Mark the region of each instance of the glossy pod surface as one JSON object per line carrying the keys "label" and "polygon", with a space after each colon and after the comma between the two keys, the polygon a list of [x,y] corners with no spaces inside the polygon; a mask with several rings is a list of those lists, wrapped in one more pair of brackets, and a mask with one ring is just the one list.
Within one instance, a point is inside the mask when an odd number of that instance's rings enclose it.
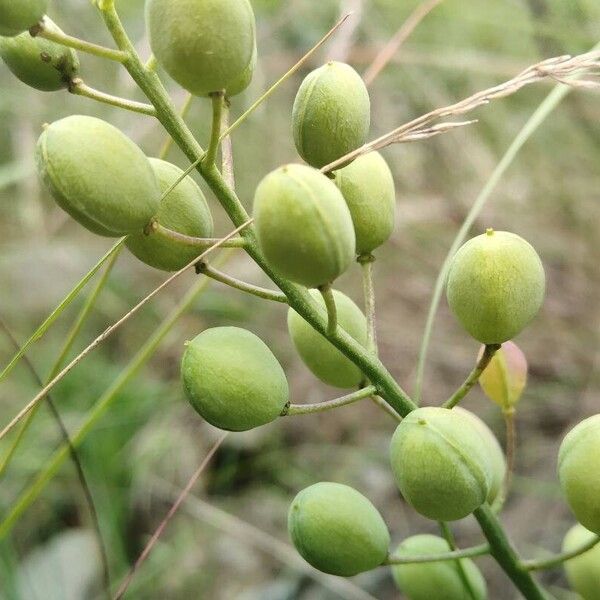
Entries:
{"label": "glossy pod surface", "polygon": [[100,119],[77,115],[64,118],[49,125],[41,135],[37,145],[36,158],[39,173],[59,206],[85,227],[96,234],[115,237],[143,230],[158,209],[161,192],[157,179],[147,158],[136,144],[115,127]]}
{"label": "glossy pod surface", "polygon": [[370,102],[368,92],[362,79],[354,69],[345,63],[330,62],[311,72],[302,82],[294,102],[292,116],[294,142],[299,154],[311,166],[320,168],[334,161],[362,145],[366,142],[370,125]]}
{"label": "glossy pod surface", "polygon": [[394,230],[396,208],[394,180],[391,172],[384,158],[377,152],[373,152],[360,156],[349,165],[335,172],[335,182],[342,193],[351,213],[356,236],[356,254],[368,254],[388,240]]}
{"label": "glossy pod surface", "polygon": [[[485,600],[487,596],[487,586],[479,570],[473,561],[469,559],[461,559],[460,564],[468,582],[467,586],[460,571],[458,560],[398,565],[392,566],[392,573],[396,583],[408,600]],[[432,535],[424,534],[410,537],[403,541],[394,552],[394,556],[405,558],[444,553],[451,551],[445,539]]]}
{"label": "glossy pod surface", "polygon": [[26,31],[39,22],[45,14],[47,8],[48,0],[0,0],[0,36],[15,36]]}
{"label": "glossy pod surface", "polygon": [[[590,550],[564,563],[564,567],[569,584],[573,591],[577,592],[584,600],[600,600],[600,545],[596,545]],[[565,536],[563,544],[563,552],[573,552],[598,536],[586,529],[582,525],[576,524]]]}
{"label": "glossy pod surface", "polygon": [[[193,179],[188,175],[161,201],[156,217],[160,224],[179,233],[195,237],[213,237],[213,219],[203,193]],[[157,234],[146,235],[142,232],[129,235],[126,243],[127,247],[141,261],[155,268],[166,271],[176,271],[187,265],[202,252],[202,248],[166,239]],[[181,168],[159,159],[150,158],[150,163],[157,178],[163,194],[175,184],[183,174]]]}
{"label": "glossy pod surface", "polygon": [[183,357],[181,369],[184,388],[191,405],[205,420],[216,427],[231,431],[245,431],[270,422],[279,417],[288,401],[289,392],[286,377],[279,363],[269,348],[253,333],[237,327],[218,327],[205,330],[188,343]]}
{"label": "glossy pod surface", "polygon": [[[43,38],[39,37],[33,37],[26,31],[18,36],[0,38],[0,56],[13,74],[24,83],[41,91],[55,91],[67,88],[75,77],[79,69],[79,60],[75,51]],[[59,29],[47,17],[46,19],[47,26]]]}
{"label": "glossy pod surface", "polygon": [[[303,318],[290,308],[288,312],[288,331],[296,349],[304,362],[314,375],[327,384],[342,388],[351,388],[359,385],[364,377],[359,368],[336,348],[325,338],[308,324]],[[334,289],[333,294],[336,306],[338,322],[339,326],[361,344],[365,346],[367,342],[367,325],[365,316],[356,304],[346,295]],[[325,304],[320,292],[312,289],[311,294],[325,312]]]}
{"label": "glossy pod surface", "polygon": [[255,50],[255,19],[249,0],[146,0],[146,16],[152,49],[158,61],[172,78],[184,88],[196,96],[206,96],[213,92],[235,88],[235,93],[243,89],[241,81],[251,66]]}
{"label": "glossy pod surface", "polygon": [[325,573],[348,577],[377,567],[386,559],[390,541],[388,529],[379,512],[367,498],[351,487],[337,483],[320,482],[302,490],[294,499],[290,508],[288,518],[288,527],[291,539],[298,552],[314,567]]}
{"label": "glossy pod surface", "polygon": [[316,287],[332,282],[351,265],[355,252],[355,237],[351,215],[341,193],[332,181],[315,169],[303,165],[291,164],[279,168],[266,176],[257,187],[254,200],[254,214],[258,243],[270,266],[282,276],[308,287]]}
{"label": "glossy pod surface", "polygon": [[424,407],[409,413],[398,426],[393,436],[390,449],[391,464],[398,487],[406,501],[423,516],[438,521],[451,521],[464,518],[486,501],[490,492],[493,476],[490,455],[484,438],[470,417],[454,410],[436,407]]}
{"label": "glossy pod surface", "polygon": [[447,282],[447,296],[450,307],[461,324],[474,338],[485,344],[499,344],[511,339],[523,330],[537,314],[543,302],[545,290],[545,278],[543,266],[534,248],[522,238],[512,233],[489,229],[486,233],[471,239],[462,246],[455,255],[450,265]]}

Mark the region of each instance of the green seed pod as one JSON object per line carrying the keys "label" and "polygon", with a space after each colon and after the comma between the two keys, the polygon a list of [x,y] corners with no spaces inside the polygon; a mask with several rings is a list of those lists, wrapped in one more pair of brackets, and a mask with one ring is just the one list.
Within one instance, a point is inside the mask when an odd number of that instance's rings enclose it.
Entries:
{"label": "green seed pod", "polygon": [[286,377],[278,361],[268,347],[253,333],[237,327],[218,327],[205,330],[188,343],[183,357],[181,371],[185,391],[192,406],[204,419],[214,426],[228,431],[246,431],[273,421],[280,416],[288,401],[289,393]]}
{"label": "green seed pod", "polygon": [[196,96],[205,96],[232,87],[240,89],[240,82],[252,62],[255,45],[255,18],[249,0],[146,0],[146,16],[152,50],[158,61],[172,78],[184,88]]}
{"label": "green seed pod", "polygon": [[377,152],[371,152],[356,159],[349,165],[335,172],[335,182],[341,191],[348,206],[353,220],[356,237],[356,252],[360,255],[370,253],[389,239],[394,229],[396,208],[394,180],[391,171],[382,156]]}
{"label": "green seed pod", "polygon": [[290,164],[273,171],[262,180],[256,191],[254,201],[254,215],[258,242],[270,266],[282,276],[308,287],[316,287],[332,282],[350,266],[355,254],[355,237],[351,215],[341,193],[332,181],[315,169],[302,165]]}
{"label": "green seed pod", "polygon": [[600,413],[584,420],[574,427],[565,437],[560,447],[558,459],[558,471],[561,487],[568,503],[578,522],[590,531],[600,535],[600,470],[597,465],[600,452]]}
{"label": "green seed pod", "polygon": [[[485,600],[487,596],[487,586],[481,573],[473,561],[469,559],[460,559],[460,565],[468,582],[466,586],[457,561],[442,561],[427,563],[417,563],[397,565],[392,566],[392,573],[397,586],[409,600]],[[445,539],[432,535],[424,534],[410,537],[403,541],[398,547],[394,555],[403,558],[409,558],[431,554],[438,554],[451,551]]]}
{"label": "green seed pod", "polygon": [[0,36],[16,36],[26,31],[39,22],[45,14],[47,8],[48,0],[0,0]]}
{"label": "green seed pod", "polygon": [[[596,545],[590,550],[564,563],[564,567],[570,587],[585,600],[600,600],[600,545]],[[563,552],[569,552],[574,551],[597,537],[597,535],[587,530],[581,525],[577,524],[569,530],[563,541]]]}
{"label": "green seed pod", "polygon": [[483,420],[473,413],[459,406],[452,409],[469,418],[476,427],[484,440],[489,454],[490,462],[492,469],[492,477],[491,484],[487,499],[490,504],[495,500],[503,485],[506,472],[506,462],[503,450],[495,435]]}
{"label": "green seed pod", "polygon": [[232,97],[244,91],[251,83],[257,64],[257,48],[255,43],[251,62],[239,78],[227,88],[227,96]]}
{"label": "green seed pod", "polygon": [[[329,341],[316,331],[298,314],[291,307],[288,312],[288,331],[296,349],[304,362],[314,375],[327,384],[342,388],[350,388],[358,386],[364,377],[359,368],[336,348]],[[351,299],[341,292],[334,290],[333,294],[336,306],[338,322],[339,326],[364,347],[367,342],[367,325],[365,316],[355,303]],[[312,289],[311,293],[315,301],[319,303],[325,312],[325,304],[321,293]]]}
{"label": "green seed pod", "polygon": [[415,410],[407,415],[397,428],[393,436],[390,450],[391,464],[398,487],[405,499],[414,509],[425,517],[439,521],[451,521],[464,518],[485,502],[489,495],[492,482],[492,466],[485,440],[470,418],[456,411],[438,407],[426,407]]}
{"label": "green seed pod", "polygon": [[312,167],[321,168],[363,145],[367,140],[370,124],[370,101],[367,89],[361,77],[353,68],[346,64],[332,61],[313,71],[302,82],[295,99],[292,116],[294,142],[300,155]]}
{"label": "green seed pod", "polygon": [[[40,91],[55,91],[67,88],[75,77],[79,69],[79,60],[75,51],[43,38],[30,36],[29,31],[14,37],[0,37],[0,56],[13,74],[24,83]],[[47,25],[57,29],[59,28],[46,18]]]}
{"label": "green seed pod", "polygon": [[[526,357],[520,349],[514,342],[508,341],[501,346],[479,378],[479,382],[485,394],[506,412],[512,411],[519,401],[526,385],[528,367]],[[479,357],[483,354],[484,348],[482,346]]]}
{"label": "green seed pod", "polygon": [[39,173],[59,206],[85,227],[96,234],[113,237],[141,231],[157,212],[161,193],[157,179],[148,160],[139,147],[119,130],[105,121],[91,117],[74,115],[55,122],[47,127],[38,141],[36,152],[36,160]]}
{"label": "green seed pod", "polygon": [[[156,216],[160,224],[176,232],[195,237],[211,237],[213,233],[213,220],[204,195],[192,178],[188,174],[161,202]],[[201,248],[166,239],[157,234],[146,235],[142,232],[129,235],[126,244],[130,251],[141,261],[155,268],[167,271],[177,271],[188,264],[201,253]],[[178,167],[162,160],[150,158],[150,163],[158,180],[163,195],[183,175],[183,171]]]}
{"label": "green seed pod", "polygon": [[310,486],[297,494],[290,507],[288,518],[288,528],[293,544],[304,559],[314,567],[323,572],[335,575],[349,577],[378,567],[386,558],[390,542],[389,530],[379,512],[367,498],[351,487],[337,483],[321,482]]}
{"label": "green seed pod", "polygon": [[488,229],[486,233],[469,240],[458,250],[450,265],[447,283],[447,296],[450,307],[464,328],[476,339],[485,344],[500,344],[512,338],[525,328],[536,315],[543,303],[545,288],[545,278],[543,266],[533,247],[521,237],[511,233]]}

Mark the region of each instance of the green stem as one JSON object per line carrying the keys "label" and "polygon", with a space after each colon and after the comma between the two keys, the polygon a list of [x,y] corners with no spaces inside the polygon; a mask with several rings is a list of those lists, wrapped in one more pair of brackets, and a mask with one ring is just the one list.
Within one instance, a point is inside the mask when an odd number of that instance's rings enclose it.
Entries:
{"label": "green stem", "polygon": [[[464,587],[468,592],[471,597],[471,600],[477,600],[477,598],[465,569],[464,564],[461,560],[456,560],[456,566],[457,568]],[[451,551],[458,551],[454,535],[448,523],[444,522],[439,522],[440,529],[444,538],[448,544]]]}
{"label": "green stem", "polygon": [[[164,127],[191,162],[197,164],[197,168],[233,222],[239,226],[248,221],[248,215],[234,191],[226,182],[217,167],[206,167],[200,162],[204,152],[172,105],[169,97],[156,74],[145,70],[125,32],[111,2],[101,3],[103,17],[119,48],[128,52],[129,57],[125,64],[130,74],[157,110],[157,117]],[[271,269],[259,249],[254,232],[254,228],[250,226],[242,234],[247,242],[246,251],[279,288],[285,293],[292,308],[345,355],[358,366],[378,390],[379,394],[401,415],[405,415],[416,406],[385,368],[381,361],[339,327],[334,335],[327,335],[327,321],[321,314],[316,304],[306,289],[282,278]]]}
{"label": "green stem", "polygon": [[500,347],[500,344],[490,344],[486,345],[483,353],[477,364],[463,383],[458,389],[443,405],[444,408],[453,408],[466,396],[479,379],[479,378],[485,369],[489,364],[491,360]]}
{"label": "green stem", "polygon": [[338,322],[337,317],[337,309],[331,284],[327,284],[318,288],[323,298],[326,308],[328,321],[327,326],[327,332],[329,336],[334,335],[337,329]]}
{"label": "green stem", "polygon": [[110,257],[121,248],[126,238],[121,238],[92,268],[69,292],[68,294],[36,330],[15,355],[0,374],[0,382],[6,378],[32,344],[40,339],[47,331],[54,322],[61,314],[72,302],[87,283]]}
{"label": "green stem", "polygon": [[576,548],[570,551],[561,553],[544,559],[535,559],[524,561],[522,563],[525,569],[532,571],[549,569],[563,564],[563,563],[578,557],[594,548],[600,541],[600,537],[596,536],[587,542]]}
{"label": "green stem", "polygon": [[141,114],[154,117],[156,116],[156,111],[152,105],[122,98],[105,93],[95,89],[87,85],[80,79],[74,79],[69,86],[69,92],[75,95],[91,99],[101,103],[116,107]]}
{"label": "green stem", "polygon": [[503,410],[503,414],[505,422],[506,440],[506,471],[501,490],[497,497],[492,504],[492,510],[496,515],[502,510],[511,488],[515,468],[516,446],[516,434],[515,411],[513,407],[507,410]]}
{"label": "green stem", "polygon": [[374,386],[369,386],[338,398],[318,403],[298,405],[299,404],[289,404],[283,411],[281,416],[288,416],[303,415],[324,412],[348,405],[370,396],[375,393],[376,389]]}
{"label": "green stem", "polygon": [[373,282],[373,265],[375,258],[372,254],[360,255],[357,260],[362,268],[362,276],[365,312],[367,323],[367,348],[377,355],[378,349],[375,319],[375,294]]}
{"label": "green stem", "polygon": [[[170,229],[162,225],[155,219],[150,226],[148,235],[157,235],[166,239],[179,243],[183,245],[201,248],[207,248],[218,242],[220,238],[200,238],[186,235]],[[240,237],[234,237],[223,243],[220,247],[229,248],[241,248],[245,247],[246,243],[244,239]]]}
{"label": "green stem", "polygon": [[442,553],[417,556],[408,556],[404,557],[398,556],[390,556],[384,561],[383,565],[395,565],[451,561],[463,558],[471,558],[485,555],[490,553],[490,548],[489,544],[483,544],[474,547]]}
{"label": "green stem", "polygon": [[239,290],[258,297],[264,299],[282,303],[287,303],[287,297],[282,293],[257,286],[237,279],[211,266],[207,262],[201,261],[196,266],[196,272],[207,276],[214,280]]}
{"label": "green stem", "polygon": [[208,168],[215,166],[216,162],[217,154],[220,142],[220,138],[222,127],[222,120],[224,100],[224,92],[215,92],[210,94],[212,102],[212,119],[211,136],[207,152],[203,162],[205,167]]}
{"label": "green stem", "polygon": [[44,18],[41,23],[31,28],[30,32],[33,37],[39,36],[57,43],[64,46],[68,47],[99,57],[112,60],[123,64],[127,58],[127,54],[122,51],[105,47],[68,35],[53,27],[50,27]]}
{"label": "green stem", "polygon": [[[158,158],[164,160],[168,155],[172,147],[174,142],[172,138],[168,134],[159,153]],[[181,118],[185,118],[190,110],[194,97],[191,93],[188,93],[182,106],[179,112]],[[145,66],[148,68],[148,65]]]}
{"label": "green stem", "polygon": [[475,510],[474,514],[490,546],[490,552],[519,590],[527,600],[548,600],[547,595],[522,564],[516,551],[504,532],[500,523],[488,505],[485,504]]}

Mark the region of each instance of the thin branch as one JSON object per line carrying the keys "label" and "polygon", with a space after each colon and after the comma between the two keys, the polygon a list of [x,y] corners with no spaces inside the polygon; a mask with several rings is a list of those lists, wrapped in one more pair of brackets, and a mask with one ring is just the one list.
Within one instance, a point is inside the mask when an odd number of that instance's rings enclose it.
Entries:
{"label": "thin branch", "polygon": [[506,470],[501,490],[494,502],[492,506],[493,512],[497,514],[501,511],[509,494],[514,473],[516,456],[516,432],[515,411],[513,407],[507,410],[503,410],[503,414],[505,423],[506,439]]}
{"label": "thin branch", "polygon": [[348,405],[371,396],[376,393],[376,386],[369,386],[341,397],[323,402],[310,404],[288,404],[280,416],[290,416],[303,415],[324,412]]}
{"label": "thin branch", "polygon": [[259,107],[265,101],[276,91],[278,87],[282,84],[297,71],[344,23],[352,14],[345,14],[334,26],[290,69],[281,77],[265,92],[231,125],[221,134],[221,139],[230,134]]}
{"label": "thin branch", "polygon": [[371,64],[365,71],[363,78],[367,86],[370,86],[421,22],[434,8],[440,4],[443,0],[427,0],[417,6],[398,30],[395,34],[376,56]]}
{"label": "thin branch", "polygon": [[328,318],[327,330],[329,335],[334,335],[337,329],[338,324],[337,309],[332,288],[329,283],[318,288],[324,301]]}
{"label": "thin branch", "polygon": [[523,565],[527,570],[532,571],[550,569],[554,567],[562,565],[563,563],[573,559],[591,550],[600,543],[600,536],[595,536],[580,546],[572,550],[558,554],[542,559],[535,559],[523,561]]}
{"label": "thin branch", "polygon": [[[468,592],[472,600],[478,600],[473,588],[471,581],[467,575],[464,563],[460,560],[456,560],[456,566],[461,580],[464,587]],[[458,549],[453,532],[448,523],[444,522],[439,522],[439,524],[442,535],[446,541],[451,551],[457,551]]]}
{"label": "thin branch", "polygon": [[39,36],[57,43],[61,45],[103,58],[112,60],[120,63],[124,63],[128,57],[127,53],[119,50],[108,48],[73,37],[62,32],[57,28],[51,26],[45,16],[41,22],[30,29],[30,34],[34,37]]}
{"label": "thin branch", "polygon": [[217,92],[211,93],[212,107],[212,123],[210,140],[207,152],[203,162],[207,169],[215,165],[218,150],[221,137],[222,125],[222,117],[224,101],[224,93],[222,92]]}
{"label": "thin branch", "polygon": [[390,556],[384,561],[383,565],[396,565],[450,561],[463,558],[469,558],[481,556],[489,554],[490,550],[489,544],[483,544],[478,546],[442,553],[417,556]]}
{"label": "thin branch", "polygon": [[[80,459],[63,420],[54,402],[49,394],[45,396],[45,400],[56,423],[63,439],[68,448],[90,514],[100,557],[102,568],[105,595],[110,599],[110,593],[111,585],[109,565],[106,549],[103,540],[98,515],[90,488]],[[39,375],[29,357],[25,355],[24,362],[36,384],[43,388],[43,383]],[[0,318],[0,326],[13,345],[18,349],[20,345],[2,318]]]}
{"label": "thin branch", "polygon": [[[172,147],[174,142],[171,136],[167,135],[165,140],[159,153],[158,158],[164,160],[167,156]],[[179,113],[182,119],[186,117],[191,107],[194,97],[191,93],[187,93],[185,100],[181,108]]]}
{"label": "thin branch", "polygon": [[14,427],[17,423],[33,409],[54,386],[59,382],[80,362],[115,331],[136,313],[150,300],[162,290],[187,270],[194,266],[197,261],[202,259],[226,242],[242,230],[252,223],[252,218],[241,225],[209,248],[183,268],[172,275],[143,299],[116,322],[108,328],[89,345],[77,356],[52,380],[8,423],[0,433],[0,440],[4,438]]}
{"label": "thin branch", "polygon": [[133,112],[149,116],[156,117],[156,111],[154,107],[149,104],[126,99],[102,92],[91,87],[85,84],[82,79],[77,78],[72,80],[67,91],[75,95],[91,99],[101,103],[120,108]]}
{"label": "thin branch", "polygon": [[588,81],[576,81],[570,78],[585,73],[596,77],[600,68],[600,50],[594,50],[574,57],[567,55],[548,59],[529,67],[513,78],[505,82],[477,93],[459,102],[430,112],[402,125],[325,166],[320,170],[325,173],[339,168],[351,162],[361,155],[383,148],[391,144],[409,142],[424,139],[456,127],[474,122],[470,121],[460,123],[444,123],[442,129],[432,126],[433,122],[443,118],[460,116],[494,100],[506,97],[515,93],[526,86],[546,79],[557,80],[566,85],[573,87],[587,87],[600,85],[596,82]]}
{"label": "thin branch", "polygon": [[226,432],[215,442],[198,468],[191,477],[148,542],[140,555],[120,586],[113,600],[119,600],[123,598],[135,574],[139,569],[147,558],[165,529],[179,509],[218,449],[225,440],[229,432]]}
{"label": "thin branch", "polygon": [[196,264],[196,272],[207,276],[219,282],[244,292],[258,297],[264,299],[287,304],[287,297],[283,293],[261,287],[239,280],[211,266],[206,261],[201,261]]}
{"label": "thin branch", "polygon": [[[169,240],[188,246],[203,248],[209,247],[218,242],[221,238],[202,238],[186,235],[163,226],[155,218],[145,232],[149,235],[157,235]],[[241,248],[245,247],[246,243],[244,239],[240,237],[236,237],[230,239],[222,245],[222,247],[237,248]]]}
{"label": "thin branch", "polygon": [[367,348],[374,353],[378,355],[378,349],[375,318],[375,294],[373,282],[373,265],[375,258],[372,254],[361,256],[357,259],[362,268],[362,274],[364,303],[367,326]]}
{"label": "thin branch", "polygon": [[462,385],[458,389],[443,405],[444,408],[453,408],[466,396],[479,379],[479,378],[485,369],[489,364],[491,360],[500,347],[500,344],[490,344],[486,345],[483,353],[476,365]]}

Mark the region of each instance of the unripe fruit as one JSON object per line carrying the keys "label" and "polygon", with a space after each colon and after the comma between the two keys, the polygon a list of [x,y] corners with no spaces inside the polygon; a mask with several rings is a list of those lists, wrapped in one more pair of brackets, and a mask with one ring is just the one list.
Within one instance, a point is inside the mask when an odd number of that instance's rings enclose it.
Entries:
{"label": "unripe fruit", "polygon": [[194,409],[207,421],[214,426],[228,431],[246,431],[273,421],[280,416],[288,401],[289,393],[286,377],[278,361],[268,347],[253,333],[237,327],[218,327],[203,331],[188,344],[181,365],[183,384],[188,398]]}
{"label": "unripe fruit", "polygon": [[255,45],[255,19],[249,0],[146,0],[146,16],[152,50],[158,61],[172,78],[184,88],[196,96],[205,96],[232,87],[240,89],[240,82],[252,62]]}
{"label": "unripe fruit", "polygon": [[392,233],[394,228],[396,207],[394,182],[392,174],[386,162],[378,152],[372,152],[365,155],[360,156],[349,165],[335,172],[335,181],[342,193],[351,213],[356,236],[356,254],[369,254],[386,241]]}
{"label": "unripe fruit", "polygon": [[[161,201],[156,217],[161,225],[176,232],[195,237],[211,237],[213,233],[213,220],[204,195],[192,178],[188,175]],[[167,271],[175,271],[184,267],[202,252],[200,248],[164,238],[157,234],[146,235],[142,232],[129,235],[126,244],[130,251],[141,261],[155,268]],[[157,178],[163,194],[177,182],[184,172],[178,167],[160,159],[150,158],[150,163]]]}
{"label": "unripe fruit", "polygon": [[59,206],[85,227],[96,234],[112,237],[142,231],[159,208],[160,187],[148,159],[136,144],[115,127],[102,120],[91,117],[74,115],[50,124],[41,135],[36,148],[36,160],[39,173]]}
{"label": "unripe fruit", "polygon": [[[408,600],[485,600],[487,596],[487,589],[485,581],[475,563],[469,559],[460,559],[460,565],[468,582],[468,588],[459,569],[459,561],[442,561],[427,563],[416,563],[397,565],[392,566],[392,572],[395,582]],[[444,539],[433,535],[424,534],[410,537],[403,541],[398,547],[394,555],[403,558],[410,558],[424,555],[445,553],[450,551],[448,544]]]}
{"label": "unripe fruit", "polygon": [[[585,600],[600,600],[600,545],[597,544],[590,550],[564,563],[564,567],[570,587]],[[597,537],[597,535],[587,530],[582,525],[576,524],[565,536],[563,544],[563,552],[569,552],[574,551]]]}
{"label": "unripe fruit", "polygon": [[450,307],[464,328],[476,339],[485,344],[499,344],[511,339],[527,326],[536,315],[543,303],[545,288],[545,278],[543,266],[534,248],[522,238],[512,233],[488,229],[486,233],[469,240],[458,251],[453,258],[448,272],[447,296]]}
{"label": "unripe fruit", "polygon": [[0,0],[0,36],[15,36],[26,31],[39,22],[45,14],[47,8],[48,0]]}
{"label": "unripe fruit", "polygon": [[270,266],[282,276],[308,287],[316,287],[332,282],[349,267],[353,260],[355,252],[355,237],[351,215],[341,193],[332,181],[315,169],[303,165],[291,164],[279,168],[266,176],[257,187],[254,200],[254,214],[258,243]]}
{"label": "unripe fruit", "polygon": [[296,96],[292,112],[293,134],[296,147],[301,157],[309,164],[318,168],[325,166],[361,146],[366,142],[370,125],[370,102],[368,92],[360,75],[346,63],[330,62],[311,72],[303,81]]}
{"label": "unripe fruit", "polygon": [[[25,84],[41,91],[57,91],[68,87],[76,75],[79,69],[79,60],[75,51],[51,41],[40,37],[32,37],[28,31],[15,37],[0,37],[0,55],[12,73]],[[45,21],[48,28],[61,30],[46,17]]]}
{"label": "unripe fruit", "polygon": [[254,49],[250,63],[238,79],[235,80],[227,89],[227,96],[232,97],[244,91],[251,83],[257,64],[257,48],[255,43]]}
{"label": "unripe fruit", "polygon": [[397,428],[392,439],[390,451],[391,464],[398,487],[405,499],[414,509],[425,517],[439,521],[451,521],[464,518],[486,501],[492,484],[492,466],[485,440],[470,418],[456,411],[438,407],[425,407],[413,411],[406,416]]}
{"label": "unripe fruit", "polygon": [[390,538],[388,529],[379,512],[367,498],[351,487],[337,483],[320,482],[302,490],[294,499],[290,508],[288,518],[288,528],[293,544],[304,559],[314,567],[323,572],[335,575],[348,577],[373,569],[382,564],[388,553]]}
{"label": "unripe fruit", "polygon": [[[520,399],[526,385],[528,367],[526,357],[517,345],[513,342],[507,341],[496,352],[488,365],[480,376],[479,382],[486,395],[506,412],[512,411]],[[479,357],[483,354],[484,348],[482,346]]]}
{"label": "unripe fruit", "polygon": [[492,472],[492,476],[490,488],[487,499],[488,503],[493,503],[501,489],[504,482],[506,471],[506,462],[504,454],[499,442],[494,434],[484,421],[475,414],[459,406],[452,409],[469,418],[478,430],[485,442],[489,455]]}
{"label": "unripe fruit", "polygon": [[[305,321],[300,315],[290,308],[288,312],[288,330],[295,347],[303,361],[316,377],[327,384],[342,388],[350,388],[358,386],[364,377],[359,368]],[[351,299],[341,292],[334,290],[333,295],[337,311],[338,325],[364,347],[367,342],[367,325],[365,316],[355,303]],[[321,293],[312,289],[311,294],[325,312],[325,304]]]}
{"label": "unripe fruit", "polygon": [[561,487],[568,503],[578,522],[590,531],[600,535],[600,470],[598,466],[598,456],[600,456],[600,414],[588,418],[578,424],[566,435],[560,447],[558,459],[558,471]]}

